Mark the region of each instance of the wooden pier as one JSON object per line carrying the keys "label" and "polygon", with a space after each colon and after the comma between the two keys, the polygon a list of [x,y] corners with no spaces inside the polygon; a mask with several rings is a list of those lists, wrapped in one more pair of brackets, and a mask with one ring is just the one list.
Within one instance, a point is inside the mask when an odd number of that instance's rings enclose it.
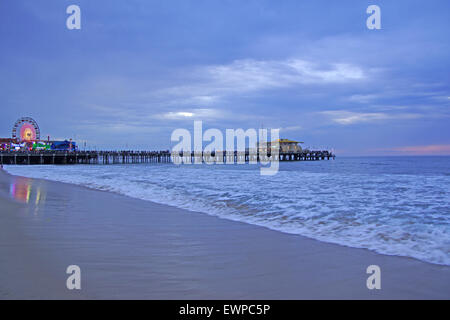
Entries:
{"label": "wooden pier", "polygon": [[0,164],[5,165],[46,165],[91,164],[129,164],[152,163],[179,163],[182,161],[186,163],[254,163],[268,161],[313,161],[334,159],[336,156],[329,151],[304,151],[296,153],[292,152],[275,155],[244,152],[220,152],[204,153],[200,152],[182,153],[172,153],[168,150],[163,151],[57,151],[36,151],[24,152],[18,151],[10,152],[0,151]]}

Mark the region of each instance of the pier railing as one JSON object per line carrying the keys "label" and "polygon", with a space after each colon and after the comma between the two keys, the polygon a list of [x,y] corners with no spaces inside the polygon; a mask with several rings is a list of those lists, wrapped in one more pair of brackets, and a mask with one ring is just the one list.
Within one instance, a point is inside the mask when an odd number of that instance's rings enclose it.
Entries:
{"label": "pier railing", "polygon": [[236,151],[232,152],[187,152],[173,153],[168,150],[160,151],[51,151],[48,150],[44,151],[0,151],[0,164],[5,165],[10,165],[15,164],[19,165],[48,164],[127,164],[150,163],[199,163],[206,162],[211,163],[215,162],[224,163],[254,163],[264,161],[313,161],[334,159],[335,155],[331,152],[326,150],[321,150],[315,151],[305,150],[301,152],[281,152],[277,155],[273,155],[264,153],[240,152]]}

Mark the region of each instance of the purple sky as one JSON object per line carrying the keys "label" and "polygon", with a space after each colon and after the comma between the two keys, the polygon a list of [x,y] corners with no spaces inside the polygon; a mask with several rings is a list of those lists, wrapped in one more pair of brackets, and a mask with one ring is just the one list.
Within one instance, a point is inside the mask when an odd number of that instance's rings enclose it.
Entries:
{"label": "purple sky", "polygon": [[[54,139],[72,138],[91,147],[106,148],[168,149],[173,145],[170,141],[171,132],[177,128],[193,129],[193,120],[203,120],[204,128],[281,128],[281,136],[303,141],[310,147],[332,147],[340,155],[450,154],[450,35],[450,1],[298,1],[250,1],[210,0],[126,1],[2,0],[0,4],[0,36],[2,40],[0,55],[0,100],[2,107],[0,122],[0,136],[9,138],[14,121],[21,116],[31,116],[39,123],[43,137],[49,135]],[[72,4],[80,5],[82,15],[82,30],[68,30],[66,8]],[[371,3],[381,7],[381,30],[368,30],[366,9]]]}

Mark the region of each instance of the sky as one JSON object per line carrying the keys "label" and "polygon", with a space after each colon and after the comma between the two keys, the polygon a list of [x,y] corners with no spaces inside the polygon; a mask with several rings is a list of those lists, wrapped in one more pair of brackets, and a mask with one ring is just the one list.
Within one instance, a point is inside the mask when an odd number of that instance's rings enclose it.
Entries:
{"label": "sky", "polygon": [[[175,143],[171,142],[171,133],[178,128],[193,130],[193,120],[202,120],[204,129],[279,128],[281,137],[304,141],[307,147],[331,148],[339,155],[450,155],[450,2],[446,0],[413,1],[353,0],[330,1],[270,0],[160,0],[108,0],[0,0],[0,102],[1,106],[0,137],[10,137],[13,124],[19,117],[30,116],[38,122],[42,136],[57,139],[71,138],[91,149],[170,149]],[[68,30],[66,8],[73,3],[81,8],[81,30]],[[378,5],[381,10],[381,30],[369,30],[366,25],[368,5]]]}

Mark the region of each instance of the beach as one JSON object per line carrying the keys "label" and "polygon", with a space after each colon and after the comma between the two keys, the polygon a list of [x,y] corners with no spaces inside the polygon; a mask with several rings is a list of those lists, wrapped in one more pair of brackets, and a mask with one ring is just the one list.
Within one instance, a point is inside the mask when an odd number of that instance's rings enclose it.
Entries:
{"label": "beach", "polygon": [[[241,222],[233,221],[109,192],[58,182],[13,176],[1,170],[0,175],[0,260],[0,299],[450,299],[450,267],[423,262],[413,258],[383,255],[367,250],[336,245]],[[66,285],[66,267],[77,264],[81,269],[82,290],[67,290]],[[368,265],[378,265],[381,269],[381,290],[369,290],[366,286]]]}

